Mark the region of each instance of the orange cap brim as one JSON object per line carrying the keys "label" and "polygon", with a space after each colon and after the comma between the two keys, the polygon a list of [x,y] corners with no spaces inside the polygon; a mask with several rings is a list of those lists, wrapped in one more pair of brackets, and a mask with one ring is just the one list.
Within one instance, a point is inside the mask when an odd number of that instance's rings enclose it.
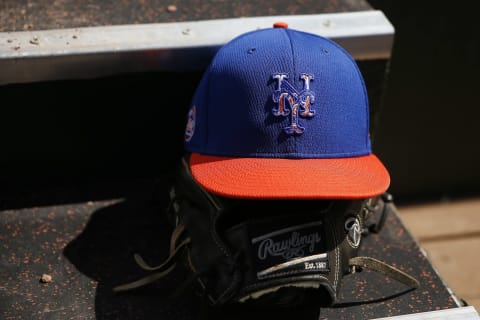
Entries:
{"label": "orange cap brim", "polygon": [[389,173],[377,157],[373,154],[357,157],[336,159],[299,159],[269,158],[238,158],[214,156],[192,153],[190,159],[190,168],[195,181],[208,191],[225,197],[255,199],[359,199],[368,198],[380,195],[388,189],[390,182]]}

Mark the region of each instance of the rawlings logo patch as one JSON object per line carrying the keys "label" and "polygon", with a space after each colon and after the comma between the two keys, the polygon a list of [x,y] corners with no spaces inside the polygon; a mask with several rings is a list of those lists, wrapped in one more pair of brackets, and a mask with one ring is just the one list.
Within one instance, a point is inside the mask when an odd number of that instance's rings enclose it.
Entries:
{"label": "rawlings logo patch", "polygon": [[276,277],[281,277],[287,273],[291,275],[296,274],[302,274],[316,272],[324,272],[328,271],[328,260],[323,233],[323,223],[320,221],[313,221],[305,224],[282,228],[256,237],[251,240],[253,250],[256,254],[257,276],[259,279]]}
{"label": "rawlings logo patch", "polygon": [[321,238],[318,232],[302,235],[298,232],[292,232],[289,238],[278,241],[275,241],[271,238],[267,238],[261,241],[258,247],[258,259],[265,260],[269,256],[281,256],[286,260],[294,258],[303,257],[307,253],[313,253],[315,248],[315,244],[321,241]]}
{"label": "rawlings logo patch", "polygon": [[299,135],[304,132],[305,128],[298,123],[299,117],[308,118],[312,118],[316,112],[312,109],[315,99],[314,93],[310,89],[310,82],[314,80],[313,75],[304,73],[300,75],[300,78],[303,82],[303,89],[299,91],[291,84],[287,81],[288,77],[288,74],[278,73],[272,76],[273,79],[277,81],[277,87],[273,95],[273,100],[278,106],[272,110],[275,116],[286,116],[290,115],[290,125],[284,128],[284,130],[287,134],[292,135],[296,134]]}

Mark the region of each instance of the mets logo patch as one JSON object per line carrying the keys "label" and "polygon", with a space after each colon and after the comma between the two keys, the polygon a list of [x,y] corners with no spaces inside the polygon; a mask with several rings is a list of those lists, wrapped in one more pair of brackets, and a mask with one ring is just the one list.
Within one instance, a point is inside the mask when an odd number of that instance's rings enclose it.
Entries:
{"label": "mets logo patch", "polygon": [[292,84],[287,81],[289,75],[285,73],[277,73],[272,76],[273,79],[277,81],[277,87],[273,95],[273,100],[277,106],[272,111],[275,116],[281,116],[285,117],[289,116],[290,124],[283,130],[289,135],[300,135],[306,129],[299,124],[299,117],[304,118],[312,118],[316,112],[311,108],[315,101],[315,97],[314,92],[310,90],[310,82],[314,80],[314,76],[310,74],[304,73],[300,74],[300,78],[303,82],[303,87],[301,90],[297,90]]}
{"label": "mets logo patch", "polygon": [[191,140],[195,132],[196,118],[196,108],[193,104],[189,111],[187,117],[187,122],[184,137],[185,141],[188,142]]}

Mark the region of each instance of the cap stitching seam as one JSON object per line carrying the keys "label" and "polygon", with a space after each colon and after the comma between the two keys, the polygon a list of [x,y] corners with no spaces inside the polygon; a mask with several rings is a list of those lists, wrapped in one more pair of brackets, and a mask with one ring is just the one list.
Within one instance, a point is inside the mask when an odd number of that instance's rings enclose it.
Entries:
{"label": "cap stitching seam", "polygon": [[[294,48],[293,45],[292,40],[288,31],[286,30],[288,29],[283,29],[284,32],[290,44],[291,54],[291,64],[293,68],[293,78],[292,80],[295,84],[297,72],[295,62]],[[298,151],[297,140],[297,136],[293,136],[295,155]]]}
{"label": "cap stitching seam", "polygon": [[362,84],[362,88],[364,95],[364,101],[366,108],[367,133],[366,138],[365,136],[365,141],[367,148],[372,149],[369,145],[370,120],[369,109],[369,105],[368,94],[366,89],[366,85],[362,74],[361,73],[357,64],[351,55],[342,47],[337,43],[332,40],[326,39],[329,41],[343,53],[348,60],[352,63],[355,70]]}
{"label": "cap stitching seam", "polygon": [[206,95],[204,103],[205,103],[206,108],[205,123],[206,121],[205,132],[205,145],[202,149],[208,149],[209,143],[209,139],[210,125],[209,127],[210,113],[209,103],[210,95],[210,81],[211,71],[213,70],[213,66],[212,66],[207,69],[208,75],[206,81],[207,81],[206,85],[208,94]]}

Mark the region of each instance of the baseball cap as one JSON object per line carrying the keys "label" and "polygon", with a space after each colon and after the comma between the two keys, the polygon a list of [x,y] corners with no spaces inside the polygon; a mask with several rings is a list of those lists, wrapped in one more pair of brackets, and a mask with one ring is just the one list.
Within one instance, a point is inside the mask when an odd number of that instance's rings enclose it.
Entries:
{"label": "baseball cap", "polygon": [[363,78],[354,59],[341,47],[332,40],[310,33],[288,28],[283,24],[277,24],[274,28],[260,29],[245,33],[231,40],[218,50],[204,74],[193,96],[189,110],[184,138],[184,147],[189,156],[188,163],[194,180],[209,192],[226,197],[253,199],[359,199],[377,196],[386,191],[390,182],[389,173],[380,160],[372,153],[369,132],[369,107],[367,93]]}

